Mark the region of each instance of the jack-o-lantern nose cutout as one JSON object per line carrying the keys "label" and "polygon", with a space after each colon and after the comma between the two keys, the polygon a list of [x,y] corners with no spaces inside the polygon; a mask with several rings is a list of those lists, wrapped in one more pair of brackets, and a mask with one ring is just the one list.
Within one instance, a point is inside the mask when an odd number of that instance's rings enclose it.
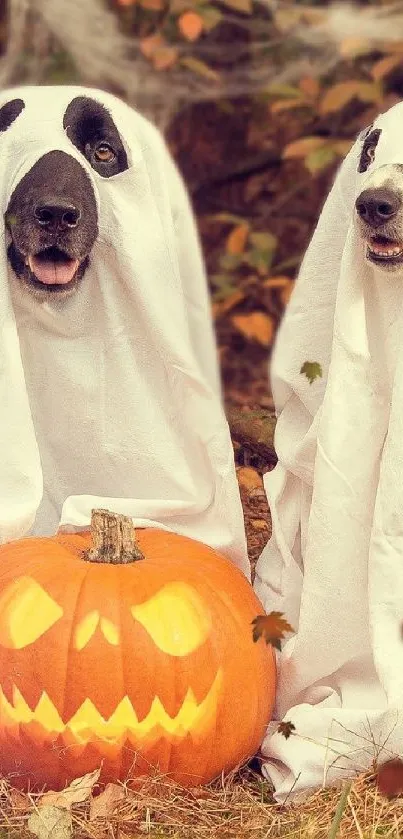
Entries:
{"label": "jack-o-lantern nose cutout", "polygon": [[211,617],[206,605],[198,593],[188,584],[180,582],[173,582],[165,585],[152,597],[138,606],[133,606],[131,610],[133,616],[146,630],[160,650],[167,654],[179,657],[188,655],[200,647],[209,636],[211,629]]}
{"label": "jack-o-lantern nose cutout", "polygon": [[23,576],[6,587],[0,599],[0,644],[6,648],[15,649],[21,649],[36,641],[58,621],[63,616],[63,610],[35,580],[28,576]]}
{"label": "jack-o-lantern nose cutout", "polygon": [[106,618],[101,616],[97,610],[89,612],[80,622],[75,631],[74,643],[76,650],[82,650],[89,642],[99,626],[104,637],[112,646],[118,646],[120,638],[118,628],[111,621]]}

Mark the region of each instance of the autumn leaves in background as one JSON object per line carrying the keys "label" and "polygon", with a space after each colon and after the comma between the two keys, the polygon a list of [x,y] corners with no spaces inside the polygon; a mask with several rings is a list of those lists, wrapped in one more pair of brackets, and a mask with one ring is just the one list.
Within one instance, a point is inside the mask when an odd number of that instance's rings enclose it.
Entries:
{"label": "autumn leaves in background", "polygon": [[198,56],[194,55],[190,52],[182,53],[181,44],[193,44],[220,24],[224,18],[225,9],[248,16],[252,14],[253,0],[223,0],[219,3],[211,3],[201,0],[169,0],[116,0],[115,5],[129,22],[138,9],[149,14],[150,18],[155,17],[155,25],[152,32],[140,38],[140,48],[143,54],[150,62],[154,69],[162,71],[172,69],[179,64],[197,75],[219,84],[221,75]]}
{"label": "autumn leaves in background", "polygon": [[[372,121],[373,117],[398,98],[393,91],[393,81],[403,68],[403,41],[383,42],[359,36],[343,38],[333,46],[336,54],[330,69],[327,61],[312,63],[313,71],[289,85],[270,82],[270,73],[250,93],[250,112],[258,110],[257,127],[262,136],[262,147],[271,148],[274,124],[279,163],[271,172],[276,176],[276,189],[289,189],[288,177],[281,174],[291,166],[300,166],[300,183],[307,174],[314,178],[335,168],[348,151],[359,130]],[[245,32],[245,44],[251,44],[250,63],[263,42],[283,44],[284,48],[279,54],[267,51],[268,68],[275,55],[279,74],[300,57],[301,44],[294,35],[299,26],[320,27],[328,17],[328,4],[277,3],[274,9],[254,0],[109,0],[109,4],[118,16],[123,30],[131,37],[138,39],[138,48],[155,71],[174,73],[180,68],[188,70],[191,85],[192,75],[211,83],[210,96],[234,113],[239,108],[238,100],[225,95],[228,77],[220,65],[219,55],[225,48],[224,30],[228,23]],[[295,273],[300,263],[305,243],[291,240],[286,254],[281,232],[272,233],[270,217],[278,197],[283,203],[283,195],[274,193],[264,218],[251,218],[249,209],[221,212],[204,219],[207,225],[203,245],[208,258],[211,244],[209,230],[219,230],[220,250],[209,263],[215,320],[228,325],[248,343],[264,351],[272,346],[277,326],[292,289]],[[363,31],[367,31],[364,18],[367,11],[363,8]],[[201,156],[196,147],[193,154]]]}

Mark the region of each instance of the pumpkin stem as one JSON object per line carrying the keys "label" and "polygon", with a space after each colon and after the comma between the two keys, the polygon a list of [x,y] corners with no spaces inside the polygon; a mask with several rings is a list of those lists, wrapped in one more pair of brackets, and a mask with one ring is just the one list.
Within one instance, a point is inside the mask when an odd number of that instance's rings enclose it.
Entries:
{"label": "pumpkin stem", "polygon": [[134,525],[131,518],[120,514],[116,514],[104,509],[93,509],[91,516],[91,525],[92,547],[85,554],[86,561],[115,564],[125,564],[145,559],[136,542]]}

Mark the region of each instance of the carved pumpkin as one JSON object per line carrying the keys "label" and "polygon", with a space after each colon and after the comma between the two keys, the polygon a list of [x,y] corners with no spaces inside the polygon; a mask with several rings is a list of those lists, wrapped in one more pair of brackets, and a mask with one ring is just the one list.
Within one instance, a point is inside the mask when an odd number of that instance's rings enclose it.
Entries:
{"label": "carved pumpkin", "polygon": [[0,771],[21,787],[49,786],[57,788],[102,764],[101,780],[107,781],[143,775],[155,767],[186,786],[205,782],[253,754],[262,740],[274,703],[275,666],[272,648],[252,640],[251,621],[262,608],[249,584],[240,572],[214,550],[188,538],[155,529],[134,530],[130,519],[94,510],[91,533],[19,540],[0,546]]}

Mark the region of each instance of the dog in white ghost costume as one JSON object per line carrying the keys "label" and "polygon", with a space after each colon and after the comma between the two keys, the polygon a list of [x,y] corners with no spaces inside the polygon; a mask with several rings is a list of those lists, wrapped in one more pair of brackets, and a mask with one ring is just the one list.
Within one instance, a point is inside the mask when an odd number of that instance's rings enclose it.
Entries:
{"label": "dog in white ghost costume", "polygon": [[230,436],[222,405],[215,343],[206,281],[195,224],[183,182],[156,127],[112,95],[77,87],[24,87],[0,92],[0,187],[4,222],[0,257],[0,543],[29,534],[50,535],[60,528],[73,531],[88,527],[92,508],[101,506],[132,517],[136,526],[157,526],[195,538],[223,552],[249,576],[243,519]]}
{"label": "dog in white ghost costume", "polygon": [[[279,803],[324,785],[333,784],[396,756],[403,756],[403,192],[403,103],[380,116],[357,140],[340,169],[318,223],[277,338],[271,372],[278,421],[275,440],[279,464],[264,480],[273,518],[273,534],[258,563],[255,588],[267,610],[282,611],[296,632],[288,637],[279,656],[279,678],[275,719],[292,721],[296,731],[286,740],[273,721],[263,744],[264,774],[272,780]],[[310,382],[302,370],[307,361],[323,373]]]}

